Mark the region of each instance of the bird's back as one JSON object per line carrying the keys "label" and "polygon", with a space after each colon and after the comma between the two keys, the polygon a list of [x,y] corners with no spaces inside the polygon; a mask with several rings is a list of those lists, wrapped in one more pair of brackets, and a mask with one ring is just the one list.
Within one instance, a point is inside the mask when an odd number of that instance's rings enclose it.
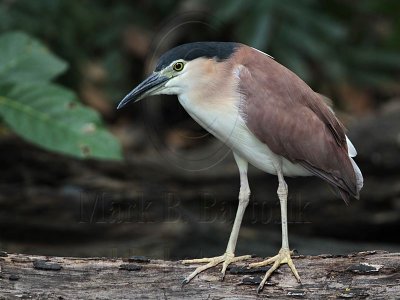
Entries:
{"label": "bird's back", "polygon": [[316,93],[303,81],[295,74],[266,55],[250,47],[242,46],[235,54],[235,63],[240,66],[238,74],[239,78],[238,89],[242,96],[241,113],[245,116],[246,124],[253,134],[272,151],[293,163],[299,164],[313,174],[322,178],[338,189],[341,196],[346,201],[351,197],[358,198],[359,192],[362,186],[362,175],[349,154],[346,136],[343,126],[323,100],[322,96]]}

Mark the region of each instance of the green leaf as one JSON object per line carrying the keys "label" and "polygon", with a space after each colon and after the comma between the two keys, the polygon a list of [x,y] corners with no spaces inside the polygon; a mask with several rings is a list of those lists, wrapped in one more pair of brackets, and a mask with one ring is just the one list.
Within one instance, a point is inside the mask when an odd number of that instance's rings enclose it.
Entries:
{"label": "green leaf", "polygon": [[39,82],[49,81],[66,70],[67,64],[52,54],[38,41],[21,32],[11,32],[0,35],[0,83]]}
{"label": "green leaf", "polygon": [[7,125],[18,134],[27,140],[49,150],[60,152],[82,158],[117,159],[121,159],[121,150],[119,142],[101,125],[101,119],[96,112],[80,104],[73,93],[56,85],[46,84],[20,84],[16,85],[0,85],[0,116]]}

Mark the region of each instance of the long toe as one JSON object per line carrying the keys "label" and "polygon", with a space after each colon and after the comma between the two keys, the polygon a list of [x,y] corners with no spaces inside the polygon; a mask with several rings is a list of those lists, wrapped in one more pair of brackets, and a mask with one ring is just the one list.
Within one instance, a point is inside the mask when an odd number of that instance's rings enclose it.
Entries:
{"label": "long toe", "polygon": [[281,249],[277,255],[266,260],[258,263],[254,263],[249,265],[251,268],[264,266],[269,264],[273,264],[269,270],[266,273],[257,290],[258,293],[261,292],[266,282],[273,272],[279,268],[281,264],[288,264],[289,267],[299,283],[301,282],[300,277],[298,273],[292,260],[291,255],[293,252],[288,249]]}
{"label": "long toe", "polygon": [[262,267],[273,263],[277,260],[279,255],[277,255],[261,262],[253,263],[248,266],[251,268]]}
{"label": "long toe", "polygon": [[183,282],[186,284],[188,283],[196,276],[200,273],[204,271],[217,265],[223,261],[219,259],[217,259],[218,258],[217,256],[215,260],[211,261],[207,264],[199,267],[197,268],[187,277],[185,279]]}
{"label": "long toe", "polygon": [[185,264],[192,264],[205,263],[209,263],[215,260],[219,260],[219,258],[223,258],[224,255],[221,256],[209,258],[200,258],[196,259],[182,260],[182,263]]}
{"label": "long toe", "polygon": [[232,263],[249,259],[251,258],[251,255],[243,255],[245,256],[240,256],[236,257],[232,256],[229,256],[224,260],[221,272],[221,280],[223,280],[225,276],[226,271],[228,266]]}
{"label": "long toe", "polygon": [[233,253],[226,253],[220,256],[210,258],[206,258],[187,260],[183,260],[182,263],[187,264],[196,263],[194,264],[201,263],[207,263],[204,265],[200,266],[193,271],[189,276],[184,279],[183,284],[187,284],[196,276],[202,272],[219,264],[222,263],[221,280],[224,279],[227,268],[231,263],[243,260],[250,259],[252,255],[247,255],[235,257]]}

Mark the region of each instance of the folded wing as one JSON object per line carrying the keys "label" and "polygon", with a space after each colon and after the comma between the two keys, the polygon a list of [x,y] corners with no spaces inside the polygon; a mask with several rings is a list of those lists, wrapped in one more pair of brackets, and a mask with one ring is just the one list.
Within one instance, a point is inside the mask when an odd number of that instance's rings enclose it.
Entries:
{"label": "folded wing", "polygon": [[[292,72],[269,57],[251,48],[247,47],[238,51],[236,59],[241,66],[237,73],[239,77],[239,91],[242,95],[241,112],[245,117],[248,128],[275,153],[284,157],[294,163],[298,163],[315,175],[325,180],[337,189],[342,198],[347,202],[352,197],[358,198],[362,183],[362,176],[360,185],[360,177],[361,173],[349,155],[355,153],[355,148],[348,148],[344,127],[324,101],[321,95],[314,92],[308,85]],[[356,175],[356,167],[359,173]]]}

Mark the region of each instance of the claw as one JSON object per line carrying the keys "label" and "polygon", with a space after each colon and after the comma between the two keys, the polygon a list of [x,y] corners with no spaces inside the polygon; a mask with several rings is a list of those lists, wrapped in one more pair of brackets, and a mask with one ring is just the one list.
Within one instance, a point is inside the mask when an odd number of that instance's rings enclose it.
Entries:
{"label": "claw", "polygon": [[182,287],[187,284],[189,283],[189,280],[188,282],[186,278],[182,281],[181,285]]}
{"label": "claw", "polygon": [[257,294],[260,294],[262,290],[264,285],[261,286],[261,283],[257,288]]}
{"label": "claw", "polygon": [[220,277],[220,281],[224,281],[225,275],[226,274],[221,272]]}

